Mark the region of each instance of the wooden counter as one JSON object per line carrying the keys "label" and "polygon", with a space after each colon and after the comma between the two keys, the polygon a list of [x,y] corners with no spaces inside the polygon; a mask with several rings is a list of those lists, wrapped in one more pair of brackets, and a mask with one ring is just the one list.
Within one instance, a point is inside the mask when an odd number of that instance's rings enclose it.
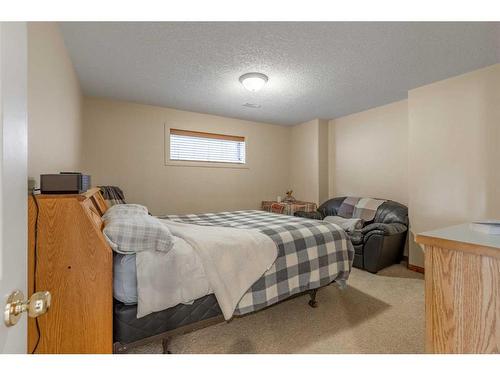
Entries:
{"label": "wooden counter", "polygon": [[431,353],[500,353],[500,236],[488,235],[471,230],[468,223],[423,233],[416,236],[416,242],[423,245],[425,249],[425,298],[426,320],[426,352]]}

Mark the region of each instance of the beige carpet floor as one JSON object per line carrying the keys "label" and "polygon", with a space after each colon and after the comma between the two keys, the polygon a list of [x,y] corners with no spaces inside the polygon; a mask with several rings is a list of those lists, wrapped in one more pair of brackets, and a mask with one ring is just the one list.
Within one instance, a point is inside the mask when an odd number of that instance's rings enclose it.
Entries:
{"label": "beige carpet floor", "polygon": [[[320,305],[315,310],[307,305],[309,297],[305,295],[292,299],[256,313],[173,338],[169,347],[173,354],[182,353],[422,353],[424,349],[424,284],[422,275],[408,270],[404,265],[395,265],[373,274],[355,268],[351,274],[348,288],[341,290],[334,284],[319,290],[317,297]],[[132,353],[161,353],[161,342],[155,342],[134,349]]]}

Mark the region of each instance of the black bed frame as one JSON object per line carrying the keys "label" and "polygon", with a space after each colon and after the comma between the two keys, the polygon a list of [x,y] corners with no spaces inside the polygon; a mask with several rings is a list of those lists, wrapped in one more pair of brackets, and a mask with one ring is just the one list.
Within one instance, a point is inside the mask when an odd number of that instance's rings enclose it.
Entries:
{"label": "black bed frame", "polygon": [[[119,335],[115,328],[114,337],[113,352],[116,354],[125,354],[131,349],[158,340],[162,340],[163,354],[172,354],[168,349],[169,340],[174,337],[180,335],[195,331],[225,321],[221,313],[217,315],[184,324],[174,325],[174,328],[165,331],[160,333],[149,335],[143,338],[129,342],[120,342]],[[316,294],[319,288],[295,294],[279,303],[307,294],[311,297],[307,304],[313,308],[319,307],[316,298]],[[259,312],[260,310],[244,315],[234,317],[230,320],[226,322],[230,323],[234,319]],[[159,313],[171,311],[179,307],[179,305]],[[115,309],[115,327],[117,323],[117,314]],[[137,323],[140,319],[136,319],[132,322]],[[272,306],[261,309],[264,310]]]}

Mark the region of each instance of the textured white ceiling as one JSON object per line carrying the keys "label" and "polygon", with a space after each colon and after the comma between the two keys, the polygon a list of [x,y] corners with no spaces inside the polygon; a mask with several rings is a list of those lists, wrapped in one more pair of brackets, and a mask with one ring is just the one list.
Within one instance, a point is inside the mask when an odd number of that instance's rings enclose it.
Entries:
{"label": "textured white ceiling", "polygon": [[[364,23],[360,22],[294,23],[225,23],[221,22],[105,23],[90,22],[86,23],[62,23],[61,27],[66,44],[86,95],[105,97],[250,120],[290,125],[316,118],[330,119],[405,98],[409,89],[496,63],[500,61],[500,23]],[[237,81],[240,75],[252,71],[262,72],[269,76],[269,83],[259,93],[250,93]],[[248,108],[245,103],[259,104],[261,108]]]}

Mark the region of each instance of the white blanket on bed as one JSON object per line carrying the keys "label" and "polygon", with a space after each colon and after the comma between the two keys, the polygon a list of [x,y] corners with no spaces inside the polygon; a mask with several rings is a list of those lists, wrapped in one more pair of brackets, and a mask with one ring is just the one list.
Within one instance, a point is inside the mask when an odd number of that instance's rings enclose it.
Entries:
{"label": "white blanket on bed", "polygon": [[[164,310],[182,303],[188,304],[197,299],[209,294],[213,293],[206,275],[200,258],[192,246],[182,239],[174,236],[173,247],[169,252],[153,251],[143,251],[135,254],[135,266],[127,277],[134,278],[132,285],[135,281],[136,290],[128,293],[133,296],[128,303],[137,303],[137,319],[151,313]],[[115,283],[121,275],[121,280],[126,280],[124,276],[117,273],[122,269],[115,269]],[[115,298],[120,299],[116,292],[115,288]],[[134,292],[136,300],[132,301]]]}
{"label": "white blanket on bed", "polygon": [[[273,264],[277,256],[277,247],[272,239],[256,230],[196,225],[175,222],[168,220],[161,220],[170,230],[173,235],[184,240],[192,247],[199,257],[203,266],[206,276],[215,295],[226,320],[230,319],[241,298],[246,292]],[[137,262],[137,271],[138,279],[143,279],[141,275],[148,275],[152,270],[157,268],[154,264],[154,257],[150,257],[141,262]],[[149,296],[146,288],[139,288],[139,307],[141,311],[141,302],[146,305],[153,296]],[[167,283],[168,275],[164,275],[160,272],[156,272],[155,278],[164,278]],[[154,282],[158,285],[159,279]]]}

